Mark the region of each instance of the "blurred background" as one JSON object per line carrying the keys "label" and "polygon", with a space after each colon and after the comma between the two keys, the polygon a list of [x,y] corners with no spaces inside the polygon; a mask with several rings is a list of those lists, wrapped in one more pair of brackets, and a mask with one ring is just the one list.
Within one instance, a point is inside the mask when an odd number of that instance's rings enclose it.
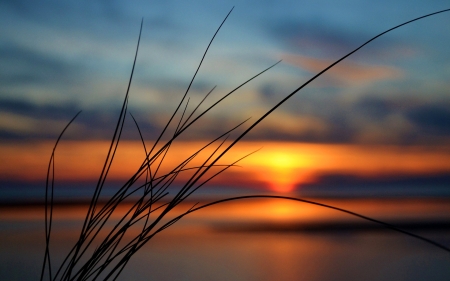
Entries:
{"label": "blurred background", "polygon": [[[161,173],[185,159],[198,148],[250,117],[241,129],[231,135],[231,140],[283,98],[331,63],[382,31],[416,17],[447,8],[445,1],[241,1],[237,3],[213,1],[32,1],[0,1],[0,274],[10,280],[29,280],[39,275],[44,252],[44,198],[47,167],[55,140],[68,121],[81,109],[81,114],[65,133],[55,155],[56,212],[53,251],[56,265],[77,235],[105,159],[128,84],[142,17],[144,25],[128,108],[138,122],[147,146],[153,145],[182,98],[212,36],[230,9],[235,8],[215,39],[191,88],[186,112],[190,113],[209,91],[217,86],[199,109],[203,110],[253,76],[281,59],[280,64],[239,89],[180,136],[165,160]],[[409,24],[383,36],[359,51],[304,88],[245,136],[218,164],[229,164],[253,151],[258,150],[198,190],[182,205],[187,209],[198,201],[204,203],[232,196],[266,194],[301,197],[343,208],[386,221],[450,246],[450,54],[449,13],[444,13]],[[140,280],[152,275],[155,280],[445,280],[450,277],[449,254],[430,245],[331,210],[296,202],[277,200],[246,200],[226,203],[192,214],[158,236],[132,260],[121,280]],[[131,177],[146,157],[136,125],[128,114],[117,154],[101,197],[104,201]],[[181,173],[169,190],[173,194],[189,178]],[[175,122],[161,140],[168,140],[176,126]]]}

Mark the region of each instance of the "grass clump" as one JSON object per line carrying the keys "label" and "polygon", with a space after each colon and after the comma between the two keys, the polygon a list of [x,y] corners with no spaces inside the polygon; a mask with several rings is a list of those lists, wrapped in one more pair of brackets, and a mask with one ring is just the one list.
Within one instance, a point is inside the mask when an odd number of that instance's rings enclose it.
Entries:
{"label": "grass clump", "polygon": [[[219,164],[219,160],[250,131],[290,98],[324,73],[377,38],[391,31],[415,21],[441,13],[450,11],[446,9],[411,20],[391,28],[375,36],[325,68],[285,97],[245,129],[242,127],[250,121],[246,120],[226,130],[185,159],[180,159],[179,163],[167,172],[162,172],[162,166],[172,146],[181,135],[216,106],[243,86],[275,66],[278,62],[256,74],[213,103],[203,111],[198,110],[215,87],[210,90],[191,112],[186,111],[190,100],[188,96],[192,84],[214,39],[232,10],[227,15],[213,35],[185,92],[161,133],[151,147],[147,147],[139,126],[134,117],[130,114],[140,136],[145,156],[139,168],[116,192],[102,204],[99,199],[103,189],[117,150],[128,111],[129,93],[138,53],[143,21],[141,23],[135,56],[126,94],[105,161],[88,208],[78,239],[60,265],[53,267],[50,254],[54,193],[55,150],[64,133],[80,112],[68,123],[59,136],[51,154],[47,176],[45,209],[46,245],[40,280],[116,280],[133,255],[157,234],[169,227],[185,216],[202,208],[228,201],[255,198],[270,198],[296,201],[333,209],[383,226],[406,235],[416,238],[449,252],[449,248],[434,241],[398,228],[393,225],[344,209],[300,198],[271,195],[256,195],[227,198],[202,205],[194,204],[190,209],[180,211],[176,208],[200,188],[211,180],[254,152],[225,165]],[[174,191],[172,185],[179,175],[187,173],[189,176],[185,183]],[[232,133],[236,133],[238,128],[242,130],[235,138],[231,138]],[[162,142],[163,136],[169,135],[168,141]],[[114,214],[119,214],[119,220],[112,219]]]}

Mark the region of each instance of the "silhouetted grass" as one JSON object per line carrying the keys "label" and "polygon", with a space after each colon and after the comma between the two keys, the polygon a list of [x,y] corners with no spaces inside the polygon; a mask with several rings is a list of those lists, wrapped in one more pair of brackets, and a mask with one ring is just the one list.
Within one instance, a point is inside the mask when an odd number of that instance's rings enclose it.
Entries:
{"label": "silhouetted grass", "polygon": [[[104,165],[97,183],[78,239],[60,265],[56,269],[52,267],[50,248],[52,226],[54,182],[54,157],[56,148],[63,134],[80,112],[68,123],[57,139],[50,158],[47,175],[45,207],[46,246],[40,279],[59,280],[115,280],[120,274],[135,253],[157,234],[169,227],[185,216],[200,209],[227,201],[257,198],[270,198],[282,200],[292,200],[332,209],[378,224],[390,229],[421,240],[450,253],[450,248],[429,239],[401,229],[393,225],[351,211],[306,199],[272,195],[256,195],[227,198],[198,206],[194,204],[189,210],[181,210],[175,209],[196,191],[215,177],[236,164],[251,153],[226,165],[219,165],[218,161],[248,133],[287,100],[331,68],[377,38],[395,29],[426,17],[449,11],[450,8],[410,20],[387,30],[375,36],[360,46],[334,62],[285,97],[228,143],[232,133],[249,121],[248,119],[226,130],[187,158],[182,160],[167,173],[162,173],[161,168],[172,146],[179,137],[208,112],[243,86],[279,63],[278,62],[256,74],[219,99],[203,111],[197,112],[205,100],[215,87],[209,91],[191,113],[186,112],[189,102],[188,93],[195,78],[215,37],[233,9],[231,9],[214,34],[205,51],[186,91],[159,136],[151,147],[147,147],[139,126],[134,117],[131,115],[141,139],[145,156],[141,165],[125,184],[103,204],[99,204],[99,197],[104,187],[119,144],[128,109],[129,92],[137,58],[143,23],[142,21],[133,65],[126,93]],[[181,173],[190,173],[190,178],[174,192],[168,189]],[[120,213],[120,220],[113,220],[111,215]],[[169,141],[162,143],[163,136],[170,135]],[[201,165],[192,165],[193,160],[200,160]],[[212,153],[205,154],[206,149],[213,149]],[[168,219],[169,213],[173,218]]]}

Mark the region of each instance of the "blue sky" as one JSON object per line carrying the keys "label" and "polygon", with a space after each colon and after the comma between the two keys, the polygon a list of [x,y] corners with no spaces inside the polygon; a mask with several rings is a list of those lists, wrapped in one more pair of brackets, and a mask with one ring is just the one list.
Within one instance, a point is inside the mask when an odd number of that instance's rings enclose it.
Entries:
{"label": "blue sky", "polygon": [[[214,42],[191,90],[191,109],[213,86],[217,87],[207,101],[211,103],[253,75],[281,59],[282,63],[241,89],[185,137],[189,139],[209,138],[219,132],[218,124],[231,126],[249,117],[256,118],[322,68],[378,33],[407,20],[448,7],[446,1],[243,1],[236,2],[207,1],[1,1],[0,9],[0,139],[4,141],[54,139],[68,120],[79,110],[84,111],[66,136],[73,139],[109,139],[128,83],[141,17],[144,21],[141,47],[131,90],[130,111],[136,116],[147,138],[153,138],[159,132],[186,88],[212,35],[231,7],[235,8]],[[417,22],[386,35],[353,56],[299,93],[264,122],[247,138],[253,140],[284,140],[325,143],[423,144],[431,145],[448,143],[450,135],[450,55],[448,51],[450,44],[450,14],[446,13]],[[132,124],[128,123],[125,139],[139,139]]]}

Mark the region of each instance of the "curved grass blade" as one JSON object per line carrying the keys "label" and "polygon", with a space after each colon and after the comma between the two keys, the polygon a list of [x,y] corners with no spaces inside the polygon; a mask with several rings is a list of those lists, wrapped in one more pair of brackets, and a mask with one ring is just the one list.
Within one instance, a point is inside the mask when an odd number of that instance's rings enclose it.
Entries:
{"label": "curved grass blade", "polygon": [[[60,140],[67,129],[73,122],[81,112],[80,110],[68,123],[61,132],[57,139],[52,151],[48,166],[46,179],[45,202],[45,236],[46,246],[43,263],[42,267],[40,280],[42,281],[45,273],[45,268],[48,262],[49,278],[52,279],[51,267],[50,254],[49,246],[52,226],[53,213],[54,197],[54,170],[55,166],[54,162],[55,156],[55,152]],[[49,183],[50,173],[51,175],[51,184],[49,188]],[[50,203],[48,197],[49,189],[50,189]]]}

